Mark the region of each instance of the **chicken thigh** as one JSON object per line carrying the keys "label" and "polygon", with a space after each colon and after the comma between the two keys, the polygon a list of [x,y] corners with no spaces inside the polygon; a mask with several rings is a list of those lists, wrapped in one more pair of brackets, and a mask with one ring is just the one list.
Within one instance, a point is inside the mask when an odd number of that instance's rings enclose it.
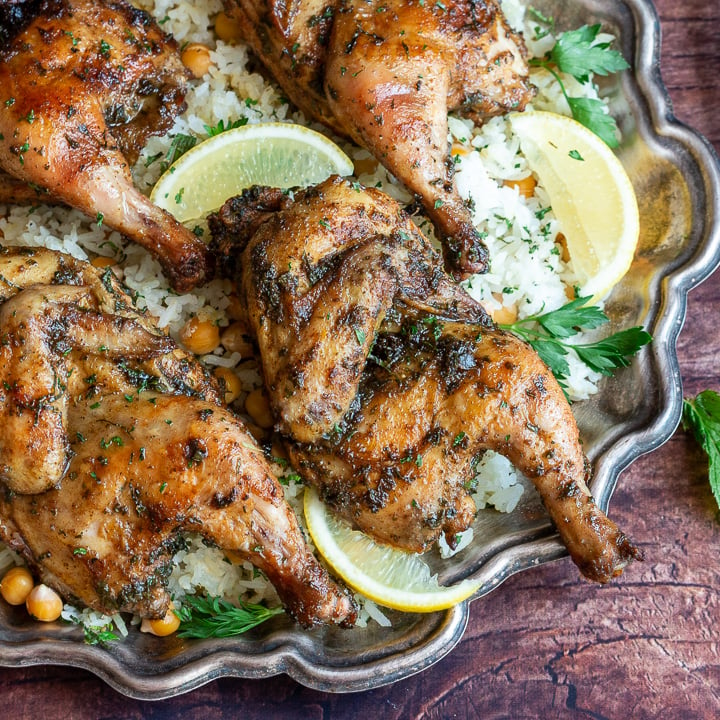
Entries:
{"label": "chicken thigh", "polygon": [[157,257],[175,290],[186,291],[203,281],[208,273],[206,246],[195,236],[133,187],[130,169],[149,135],[167,131],[183,105],[187,75],[178,55],[176,43],[162,32],[150,16],[122,0],[20,0],[0,13],[0,111],[0,169],[27,186],[0,179],[0,202],[32,202],[27,183],[41,194],[79,209],[146,247]]}
{"label": "chicken thigh", "polygon": [[376,539],[412,551],[425,551],[443,532],[450,543],[474,520],[475,508],[466,486],[474,476],[474,464],[487,448],[505,455],[534,483],[565,545],[584,576],[603,583],[621,572],[628,561],[642,554],[596,505],[587,486],[589,470],[572,412],[555,378],[527,344],[497,328],[481,308],[445,274],[432,247],[393,200],[374,190],[362,190],[336,177],[311,190],[296,193],[294,201],[274,191],[254,191],[227,203],[211,223],[218,252],[231,256],[233,239],[244,250],[237,270],[251,326],[258,343],[266,385],[274,414],[296,469],[340,515]]}
{"label": "chicken thigh", "polygon": [[445,263],[458,274],[484,271],[487,263],[487,252],[456,189],[448,144],[447,111],[455,111],[478,120],[513,110],[522,110],[532,96],[522,39],[509,28],[497,1],[452,0],[446,3],[405,0],[316,0],[309,2],[270,0],[226,0],[226,6],[241,22],[245,38],[294,103],[308,115],[366,148],[422,202],[445,244]]}
{"label": "chicken thigh", "polygon": [[27,559],[44,581],[70,599],[103,612],[128,611],[147,617],[163,617],[170,601],[165,582],[172,568],[172,557],[186,533],[198,533],[208,542],[245,558],[267,574],[288,611],[303,624],[352,621],[356,614],[353,600],[331,580],[311,553],[266,459],[239,419],[221,405],[219,388],[198,362],[157,329],[150,317],[139,314],[109,271],[102,276],[87,264],[46,250],[4,249],[0,254],[0,377],[0,416],[4,429],[0,442],[0,538]]}

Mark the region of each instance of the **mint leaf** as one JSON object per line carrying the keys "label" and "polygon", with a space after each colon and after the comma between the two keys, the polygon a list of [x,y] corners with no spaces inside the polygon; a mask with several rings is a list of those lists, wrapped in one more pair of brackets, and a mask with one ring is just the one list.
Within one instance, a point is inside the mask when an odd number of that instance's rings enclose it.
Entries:
{"label": "mint leaf", "polygon": [[705,390],[697,395],[694,399],[686,398],[683,403],[683,429],[692,431],[695,438],[708,456],[709,464],[708,471],[710,486],[716,502],[720,510],[720,395],[713,390]]}

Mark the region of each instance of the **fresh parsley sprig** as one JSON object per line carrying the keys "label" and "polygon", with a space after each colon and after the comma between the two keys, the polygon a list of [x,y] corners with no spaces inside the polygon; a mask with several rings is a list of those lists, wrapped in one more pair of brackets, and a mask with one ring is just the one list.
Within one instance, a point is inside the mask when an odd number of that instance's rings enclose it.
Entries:
{"label": "fresh parsley sprig", "polygon": [[683,427],[686,431],[691,430],[695,438],[708,456],[709,464],[709,478],[710,486],[719,509],[720,507],[720,396],[717,392],[710,390],[705,390],[693,398],[686,398],[683,402]]}
{"label": "fresh parsley sprig", "polygon": [[183,605],[176,613],[181,621],[178,636],[188,638],[225,638],[241,634],[279,614],[284,613],[283,607],[267,608],[263,605],[240,602],[239,607],[218,597],[187,596],[183,600]]}
{"label": "fresh parsley sprig", "polygon": [[593,74],[603,76],[629,68],[621,53],[611,48],[609,43],[596,42],[601,27],[599,23],[591,26],[585,25],[575,30],[567,31],[559,35],[554,46],[544,57],[531,59],[529,64],[545,68],[554,76],[570,108],[573,118],[597,134],[611,147],[617,147],[617,126],[613,117],[606,112],[605,105],[596,99],[570,97],[559,73],[567,73],[582,83],[587,83]]}
{"label": "fresh parsley sprig", "polygon": [[565,387],[563,382],[571,372],[566,357],[571,350],[590,368],[605,375],[611,375],[614,369],[629,366],[629,358],[653,338],[640,327],[629,328],[594,343],[578,344],[564,342],[569,338],[577,335],[580,331],[598,328],[610,320],[599,307],[587,305],[591,297],[579,297],[556,310],[531,316],[500,327],[521,337],[530,344],[553,373],[561,386]]}

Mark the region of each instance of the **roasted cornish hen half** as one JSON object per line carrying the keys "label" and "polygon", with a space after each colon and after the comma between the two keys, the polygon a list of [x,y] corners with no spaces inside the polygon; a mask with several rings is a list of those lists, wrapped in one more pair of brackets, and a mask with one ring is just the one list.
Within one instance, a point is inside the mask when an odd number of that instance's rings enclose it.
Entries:
{"label": "roasted cornish hen half", "polygon": [[68,598],[103,612],[130,611],[145,617],[163,617],[170,601],[165,587],[173,555],[185,533],[197,533],[214,545],[242,556],[267,574],[289,612],[304,625],[349,621],[356,615],[353,600],[331,580],[308,549],[295,517],[262,453],[239,419],[221,405],[219,389],[200,364],[154,326],[152,319],[137,312],[109,271],[102,276],[90,265],[47,250],[4,249],[0,254],[0,415],[4,429],[0,439],[0,538],[26,558],[44,580]]}
{"label": "roasted cornish hen half", "polygon": [[448,143],[447,111],[456,111],[477,120],[523,108],[532,96],[523,40],[509,28],[496,0],[435,2],[328,0],[226,0],[226,8],[240,20],[246,40],[295,104],[309,116],[365,147],[418,197],[445,242],[446,264],[457,273],[482,272],[487,264],[487,252],[455,187]]}
{"label": "roasted cornish hen half", "polygon": [[254,190],[227,202],[211,223],[217,251],[229,257],[223,271],[233,273],[233,243],[244,249],[236,270],[248,310],[249,323],[257,339],[266,384],[275,418],[296,469],[340,515],[374,538],[408,550],[424,551],[443,533],[450,542],[474,520],[475,508],[466,487],[474,475],[474,463],[489,448],[509,458],[534,484],[573,559],[586,577],[603,583],[621,572],[629,560],[642,554],[594,503],[586,482],[589,472],[572,412],[553,375],[528,345],[496,327],[483,310],[441,268],[439,256],[394,201],[376,190],[363,190],[335,177],[316,188],[296,193],[294,201],[277,191]]}
{"label": "roasted cornish hen half", "polygon": [[204,280],[208,271],[205,244],[134,188],[129,171],[149,135],[165,132],[182,109],[187,77],[174,41],[163,33],[151,17],[123,0],[30,0],[11,3],[0,15],[0,119],[0,168],[18,181],[0,180],[0,202],[37,202],[45,197],[71,205],[146,247],[157,257],[176,291],[187,291]]}

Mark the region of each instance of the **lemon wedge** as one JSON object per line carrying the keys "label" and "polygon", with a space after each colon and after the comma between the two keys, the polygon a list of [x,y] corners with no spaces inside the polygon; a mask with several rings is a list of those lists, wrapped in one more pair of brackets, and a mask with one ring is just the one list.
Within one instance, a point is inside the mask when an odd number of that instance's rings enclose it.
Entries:
{"label": "lemon wedge", "polygon": [[353,530],[343,521],[335,517],[320,499],[316,490],[307,488],[304,497],[304,512],[310,534],[318,551],[335,572],[351,587],[366,597],[383,606],[408,612],[433,612],[451,607],[466,599],[479,589],[481,582],[476,580],[466,580],[451,586],[440,586],[421,556],[376,543],[364,533]]}
{"label": "lemon wedge", "polygon": [[601,299],[621,280],[631,265],[639,238],[639,212],[633,186],[624,168],[612,151],[598,136],[571,118],[553,113],[539,111],[513,114],[510,118],[512,129],[519,139],[521,148],[531,169],[549,194],[550,202],[566,241],[572,267],[579,279],[581,296],[592,296],[594,301]]}
{"label": "lemon wedge", "polygon": [[169,212],[182,223],[198,219],[217,209],[230,197],[253,185],[263,185],[284,188],[313,185],[324,180],[332,174],[349,175],[353,173],[353,164],[341,149],[322,134],[299,125],[287,123],[264,123],[235,128],[209,138],[182,155],[158,180],[150,195],[151,201]]}

